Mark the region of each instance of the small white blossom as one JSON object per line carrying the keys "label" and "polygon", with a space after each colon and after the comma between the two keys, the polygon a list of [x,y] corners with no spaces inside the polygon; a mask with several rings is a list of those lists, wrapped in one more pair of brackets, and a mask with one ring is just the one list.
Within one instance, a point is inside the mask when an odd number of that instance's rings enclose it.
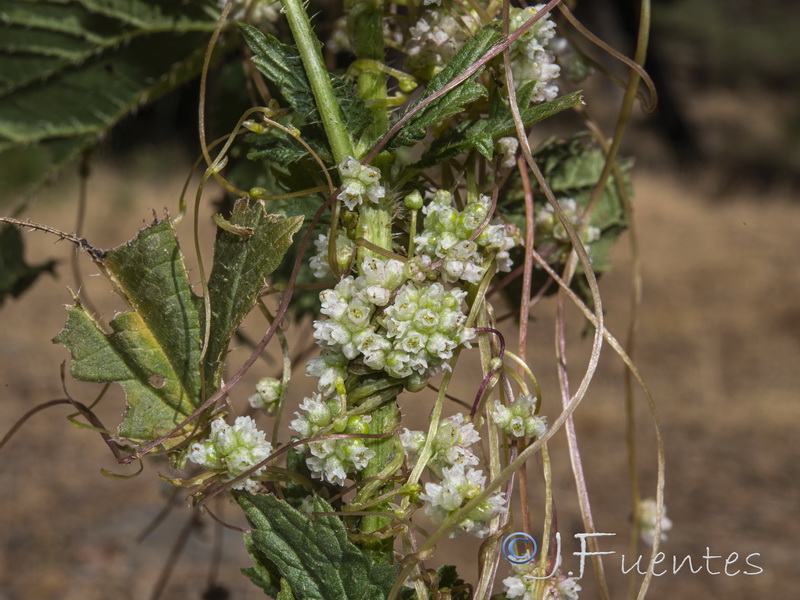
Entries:
{"label": "small white blossom", "polygon": [[[193,444],[188,456],[189,460],[208,469],[223,473],[223,480],[228,481],[235,478],[264,460],[272,453],[272,446],[266,439],[265,433],[257,429],[255,422],[248,416],[236,417],[233,427],[220,418],[211,422],[211,434],[205,441]],[[258,483],[250,477],[256,477],[263,473],[264,466],[250,476],[234,485],[233,489],[244,489],[251,492],[257,491]]]}
{"label": "small white blossom", "polygon": [[385,197],[385,188],[380,185],[381,174],[378,169],[365,165],[351,157],[346,157],[338,167],[342,178],[342,191],[338,197],[349,210],[353,210],[365,200],[376,203]]}
{"label": "small white blossom", "polygon": [[270,413],[275,410],[283,392],[283,383],[278,379],[271,377],[265,377],[260,379],[256,385],[256,394],[250,396],[248,399],[249,404],[254,408],[263,410]]}
{"label": "small white blossom", "polygon": [[[560,76],[560,67],[555,62],[554,54],[547,47],[548,43],[555,35],[555,23],[548,15],[538,21],[519,38],[509,49],[514,80],[517,91],[533,83],[531,101],[536,103],[553,100],[557,96],[558,87],[552,82]],[[513,7],[510,13],[510,31],[515,31],[544,7],[544,3],[539,5],[522,9]]]}
{"label": "small white blossom", "polygon": [[[472,468],[466,469],[464,464],[458,463],[451,467],[443,469],[443,477],[441,483],[426,483],[425,492],[419,498],[426,502],[425,513],[438,525],[461,508],[465,503],[483,491],[485,484],[485,478],[481,472]],[[500,492],[491,496],[469,513],[450,533],[451,538],[466,533],[482,538],[489,530],[487,523],[496,516],[506,511],[504,493]]]}
{"label": "small white blossom", "polygon": [[[640,536],[643,542],[651,546],[653,545],[655,538],[655,534],[656,522],[658,518],[657,501],[652,498],[642,500],[639,504],[639,517],[638,519]],[[666,532],[672,529],[672,522],[666,515],[666,507],[665,505],[661,520],[661,541],[665,541],[667,538]]]}
{"label": "small white blossom", "polygon": [[519,142],[516,137],[500,137],[495,143],[495,149],[497,153],[501,155],[502,159],[500,162],[500,166],[504,168],[512,168],[515,164],[517,151],[519,146]]}
{"label": "small white blossom", "polygon": [[[564,259],[571,247],[566,229],[559,219],[551,205],[547,204],[540,210],[535,219],[535,245],[537,249],[549,263],[555,264]],[[556,200],[572,227],[576,229],[581,225],[583,220],[581,214],[582,209],[573,198],[561,198]],[[583,232],[580,238],[591,260],[591,245],[600,238],[601,232],[599,228],[592,226],[587,226]]]}
{"label": "small white blossom", "polygon": [[336,385],[337,379],[345,380],[347,376],[347,371],[348,359],[340,351],[324,348],[319,357],[312,359],[307,363],[306,374],[309,376],[319,377],[318,385],[319,389],[326,394],[332,394],[336,392]]}
{"label": "small white blossom", "polygon": [[[467,30],[453,17],[444,10],[428,10],[423,13],[417,22],[409,30],[409,37],[406,43],[406,55],[405,70],[424,81],[428,81],[446,66],[470,36],[480,28],[480,21],[472,14],[462,15],[461,22],[467,26]],[[425,4],[439,4],[440,0],[426,0]]]}
{"label": "small white blossom", "polygon": [[442,189],[435,193],[431,202],[421,210],[425,215],[423,231],[415,237],[416,251],[418,255],[435,257],[442,260],[442,279],[453,284],[460,279],[472,283],[478,283],[485,272],[484,260],[494,256],[500,271],[509,271],[512,266],[508,251],[517,244],[518,235],[514,236],[514,231],[497,218],[483,229],[474,241],[470,239],[487,218],[491,204],[490,197],[483,195],[469,203],[460,213],[454,208],[452,194]]}
{"label": "small white blossom", "polygon": [[528,563],[511,565],[514,575],[508,577],[503,580],[506,596],[510,599],[535,600],[537,580],[544,587],[542,598],[546,600],[579,600],[578,592],[581,591],[581,587],[576,579],[563,575],[559,569],[552,577],[544,580],[538,579],[534,571],[538,568],[539,561],[532,561]]}
{"label": "small white blossom", "polygon": [[[310,455],[305,460],[314,478],[321,479],[337,485],[343,485],[348,474],[354,473],[364,469],[375,454],[373,450],[369,449],[361,439],[354,438],[328,439],[311,441],[300,447],[306,447]],[[316,393],[304,399],[300,406],[301,412],[295,412],[296,418],[290,424],[290,429],[300,434],[303,439],[317,436],[324,429],[328,428],[328,433],[340,433],[361,434],[369,431],[368,424],[371,420],[371,416],[352,416],[343,423],[339,418],[341,408],[337,399],[324,400],[321,395]]]}
{"label": "small white blossom", "polygon": [[509,436],[516,439],[528,437],[532,438],[539,437],[547,431],[547,423],[546,418],[537,416],[534,413],[538,399],[529,395],[520,394],[516,400],[508,407],[496,400],[491,413],[493,422]]}

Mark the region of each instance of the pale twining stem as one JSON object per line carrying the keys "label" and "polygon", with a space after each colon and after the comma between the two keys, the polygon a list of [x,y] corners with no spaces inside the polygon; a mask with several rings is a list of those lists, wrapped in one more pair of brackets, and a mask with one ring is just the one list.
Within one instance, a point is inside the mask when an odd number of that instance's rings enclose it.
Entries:
{"label": "pale twining stem", "polygon": [[335,98],[331,80],[322,57],[319,40],[312,30],[310,20],[301,0],[283,0],[283,7],[313,93],[336,164],[340,163],[348,156],[354,156],[353,143],[345,127],[342,111]]}

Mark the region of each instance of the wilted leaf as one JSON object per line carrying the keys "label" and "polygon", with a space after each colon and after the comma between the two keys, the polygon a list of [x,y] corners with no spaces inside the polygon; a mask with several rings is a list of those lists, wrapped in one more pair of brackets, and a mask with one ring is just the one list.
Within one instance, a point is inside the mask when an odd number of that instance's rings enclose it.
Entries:
{"label": "wilted leaf", "polygon": [[72,356],[71,373],[77,379],[96,382],[118,382],[125,390],[128,407],[119,428],[120,437],[140,441],[155,439],[177,425],[200,405],[201,383],[199,366],[200,354],[200,320],[197,297],[192,292],[174,231],[169,221],[161,221],[143,230],[127,244],[97,255],[99,263],[133,311],[117,315],[111,322],[112,333],[107,334],[79,302],[67,308],[69,316],[65,329],[53,340],[69,348]]}
{"label": "wilted leaf", "polygon": [[[250,555],[266,560],[268,564],[261,563],[247,575],[259,573],[274,590],[276,583],[271,574],[273,568],[288,582],[295,597],[307,600],[384,600],[391,588],[397,571],[396,567],[373,563],[348,539],[344,526],[337,516],[317,516],[310,518],[287,503],[269,495],[252,495],[243,493],[237,495],[237,500],[247,516],[253,529],[249,536],[254,550]],[[313,503],[315,512],[330,512],[333,508],[315,495]]]}

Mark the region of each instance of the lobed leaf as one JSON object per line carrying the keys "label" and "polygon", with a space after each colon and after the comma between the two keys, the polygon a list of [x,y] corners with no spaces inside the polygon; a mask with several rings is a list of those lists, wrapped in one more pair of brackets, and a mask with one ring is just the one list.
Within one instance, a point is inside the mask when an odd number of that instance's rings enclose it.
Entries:
{"label": "lobed leaf", "polygon": [[69,317],[65,329],[53,340],[68,348],[72,356],[71,373],[77,380],[120,383],[126,393],[127,407],[118,433],[123,438],[139,441],[155,439],[178,424],[201,404],[200,352],[201,344],[199,299],[192,291],[174,231],[169,221],[160,221],[144,229],[130,242],[107,252],[96,253],[96,260],[133,311],[117,315],[111,322],[112,333],[107,334],[79,302],[67,308]]}

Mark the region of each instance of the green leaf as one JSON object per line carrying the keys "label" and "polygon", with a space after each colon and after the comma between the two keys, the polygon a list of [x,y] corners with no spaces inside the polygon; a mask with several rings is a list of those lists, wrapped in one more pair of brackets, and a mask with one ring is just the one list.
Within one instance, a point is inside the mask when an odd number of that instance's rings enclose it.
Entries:
{"label": "green leaf", "polygon": [[[442,122],[449,117],[462,111],[462,107],[487,94],[486,88],[475,81],[481,70],[469,79],[431,103],[414,116],[388,145],[390,149],[403,145],[412,145],[424,138],[428,127],[434,124]],[[483,28],[467,41],[444,69],[431,80],[426,90],[412,108],[449,83],[483,56],[501,37],[499,26],[494,23]]]}
{"label": "green leaf", "polygon": [[259,291],[264,287],[266,277],[278,267],[292,243],[293,236],[301,228],[303,217],[282,218],[267,214],[263,202],[259,201],[249,205],[246,199],[240,199],[235,205],[229,221],[233,226],[252,230],[252,235],[244,237],[219,228],[214,249],[214,264],[208,284],[208,290],[211,308],[211,328],[209,342],[204,361],[207,380],[216,390],[222,370],[224,356],[230,340],[245,317],[255,305]]}
{"label": "green leaf", "polygon": [[285,579],[281,579],[281,585],[280,590],[277,596],[276,595],[276,600],[296,600],[293,594],[289,583]]}
{"label": "green leaf", "polygon": [[151,102],[195,75],[200,69],[208,38],[216,23],[218,11],[213,0],[184,3],[150,0],[12,1],[4,0],[0,5],[0,152],[16,152],[31,144],[56,144],[51,159],[29,184],[35,187],[41,184],[56,170],[99,139],[121,119],[145,103]]}
{"label": "green leaf", "polygon": [[79,302],[67,308],[69,317],[65,329],[53,340],[68,348],[72,356],[71,373],[77,380],[119,383],[125,391],[128,406],[118,430],[122,438],[139,441],[155,439],[177,425],[201,404],[200,355],[200,320],[197,297],[193,294],[173,228],[169,221],[160,221],[143,230],[130,242],[107,252],[95,252],[96,260],[133,311],[117,315],[110,324],[113,333],[107,334]]}
{"label": "green leaf", "polygon": [[19,297],[31,286],[42,273],[48,272],[54,275],[55,259],[38,265],[29,265],[24,258],[24,245],[21,233],[16,225],[5,224],[0,227],[0,307],[4,303],[6,296]]}
{"label": "green leaf", "polygon": [[[310,518],[287,503],[269,495],[254,495],[237,493],[237,500],[247,516],[253,529],[250,536],[253,546],[290,585],[295,596],[304,600],[384,600],[391,588],[398,569],[394,566],[374,564],[348,539],[344,526],[338,517],[331,515]],[[333,508],[316,495],[313,502],[316,512],[330,512]],[[270,569],[263,563],[257,563],[264,573]]]}
{"label": "green leaf", "polygon": [[[275,89],[307,123],[322,123],[311,86],[306,75],[300,55],[296,48],[282,43],[273,36],[265,33],[250,25],[239,23],[244,37],[253,54],[252,59],[257,68],[269,81]],[[355,95],[352,84],[330,73],[335,97],[342,110],[347,130],[354,137],[358,136],[372,123],[372,115],[361,99]]]}
{"label": "green leaf", "polygon": [[[488,159],[492,160],[494,149],[494,142],[501,137],[516,135],[513,119],[507,102],[497,97],[494,102],[488,118],[480,119],[463,123],[435,140],[430,148],[413,167],[425,168],[455,157],[464,151],[474,147]],[[581,96],[582,92],[577,91],[548,102],[521,110],[520,115],[525,126],[533,125],[562,111],[578,105],[582,102]]]}

